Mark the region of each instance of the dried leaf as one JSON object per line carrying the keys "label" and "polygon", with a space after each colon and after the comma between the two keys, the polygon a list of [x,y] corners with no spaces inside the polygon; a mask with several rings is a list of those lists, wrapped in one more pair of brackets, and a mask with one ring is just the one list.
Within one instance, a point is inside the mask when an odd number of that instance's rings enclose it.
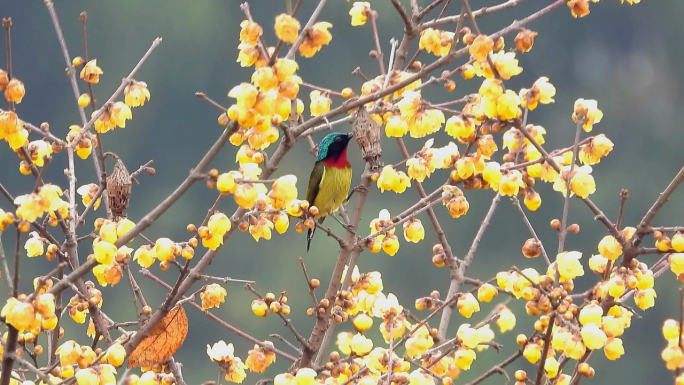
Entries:
{"label": "dried leaf", "polygon": [[149,334],[137,347],[130,355],[128,359],[128,368],[146,367],[150,367],[156,364],[162,364],[168,360],[178,349],[183,343],[187,335],[188,329],[188,320],[185,312],[182,306],[178,306],[170,311],[162,320],[153,327]]}

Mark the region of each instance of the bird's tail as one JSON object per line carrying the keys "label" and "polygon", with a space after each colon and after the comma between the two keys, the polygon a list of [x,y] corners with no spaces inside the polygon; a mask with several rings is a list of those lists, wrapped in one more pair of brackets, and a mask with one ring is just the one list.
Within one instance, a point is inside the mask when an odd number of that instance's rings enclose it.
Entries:
{"label": "bird's tail", "polygon": [[314,227],[308,230],[307,237],[307,252],[309,251],[311,242],[313,238],[316,229],[315,225]]}

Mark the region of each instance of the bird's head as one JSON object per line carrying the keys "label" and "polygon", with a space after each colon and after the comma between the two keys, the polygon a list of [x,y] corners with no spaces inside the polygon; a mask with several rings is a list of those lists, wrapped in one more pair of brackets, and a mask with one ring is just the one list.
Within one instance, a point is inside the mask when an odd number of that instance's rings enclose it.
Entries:
{"label": "bird's head", "polygon": [[345,163],[348,165],[346,154],[347,147],[349,142],[353,136],[351,133],[331,133],[323,138],[319,145],[317,161],[325,161],[334,165],[341,163]]}

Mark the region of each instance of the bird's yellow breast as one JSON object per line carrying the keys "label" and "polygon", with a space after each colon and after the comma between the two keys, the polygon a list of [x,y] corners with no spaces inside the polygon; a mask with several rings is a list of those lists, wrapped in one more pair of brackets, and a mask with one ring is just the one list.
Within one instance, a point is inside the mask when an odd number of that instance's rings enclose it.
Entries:
{"label": "bird's yellow breast", "polygon": [[346,198],[349,192],[352,178],[352,171],[351,167],[343,168],[338,168],[326,166],[320,184],[319,191],[313,203],[319,209],[319,213],[316,217],[316,219],[326,216],[336,211]]}

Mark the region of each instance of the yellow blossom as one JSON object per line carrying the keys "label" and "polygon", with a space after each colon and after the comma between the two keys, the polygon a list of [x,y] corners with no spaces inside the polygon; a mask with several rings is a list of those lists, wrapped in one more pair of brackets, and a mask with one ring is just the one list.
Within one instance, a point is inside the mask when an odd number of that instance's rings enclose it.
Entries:
{"label": "yellow blossom", "polygon": [[175,243],[171,239],[167,238],[160,238],[156,240],[154,249],[156,258],[162,261],[169,261],[169,262],[174,260],[174,255]]}
{"label": "yellow blossom", "polygon": [[559,364],[555,357],[548,357],[545,362],[544,367],[548,377],[551,378],[555,378],[558,374],[560,365]]}
{"label": "yellow blossom", "polygon": [[585,131],[589,132],[593,129],[593,124],[600,122],[603,116],[602,111],[598,109],[596,100],[587,100],[579,98],[574,105],[574,111],[572,117],[574,122],[581,123]]}
{"label": "yellow blossom", "polygon": [[499,184],[499,193],[503,196],[516,196],[521,188],[525,188],[526,185],[522,178],[522,174],[517,170],[512,170],[504,174]]}
{"label": "yellow blossom", "polygon": [[457,302],[457,306],[460,314],[466,318],[471,318],[472,314],[479,311],[480,309],[479,303],[471,293],[467,293],[460,296]]}
{"label": "yellow blossom", "polygon": [[127,105],[122,102],[115,102],[113,106],[111,107],[110,112],[110,121],[116,126],[123,128],[125,128],[126,123],[126,119],[127,120],[132,118],[132,113],[130,109]]}
{"label": "yellow blossom", "polygon": [[135,107],[144,105],[145,101],[150,100],[150,93],[146,82],[133,81],[128,85],[124,89],[125,100],[125,104],[130,107]]}
{"label": "yellow blossom", "polygon": [[462,345],[456,352],[454,360],[455,364],[462,370],[466,370],[470,369],[471,364],[476,358],[476,353],[471,349]]}
{"label": "yellow blossom", "polygon": [[404,231],[404,236],[407,241],[410,242],[416,243],[424,239],[425,235],[425,231],[423,225],[419,219],[415,219],[404,223],[403,227]]}
{"label": "yellow blossom", "polygon": [[408,125],[406,121],[399,115],[393,115],[389,117],[385,126],[385,132],[388,137],[401,137],[405,135],[408,131]]}
{"label": "yellow blossom", "polygon": [[657,296],[655,290],[651,288],[643,290],[637,290],[634,296],[635,303],[640,309],[645,310],[655,305],[655,299]]}
{"label": "yellow blossom", "polygon": [[328,44],[332,40],[332,36],[328,29],[332,27],[332,24],[328,22],[317,22],[307,31],[305,36],[298,49],[301,55],[308,58],[313,57],[323,46]]}
{"label": "yellow blossom", "polygon": [[241,29],[240,34],[240,41],[244,44],[252,46],[256,45],[263,33],[263,28],[257,23],[247,20],[243,20],[240,24]]}
{"label": "yellow blossom", "polygon": [[474,58],[478,60],[482,60],[486,59],[487,55],[493,50],[494,46],[494,42],[489,36],[485,35],[478,35],[470,45],[469,48],[469,52]]}
{"label": "yellow blossom", "polygon": [[608,339],[604,347],[604,352],[606,356],[609,360],[617,360],[625,353],[622,341],[620,338],[608,338]]}
{"label": "yellow blossom", "polygon": [[42,240],[37,236],[37,233],[31,233],[36,235],[35,236],[31,236],[25,243],[24,247],[27,253],[27,257],[35,257],[40,256],[44,254],[44,244]]}
{"label": "yellow blossom", "polygon": [[368,15],[371,10],[369,2],[354,2],[354,3],[349,13],[351,17],[351,26],[357,26],[363,25],[366,23]]}
{"label": "yellow blossom", "polygon": [[485,283],[478,288],[478,300],[481,302],[489,302],[495,297],[498,295],[498,290],[492,285],[488,283]]}
{"label": "yellow blossom", "polygon": [[668,370],[675,370],[680,367],[684,364],[684,354],[679,346],[667,346],[661,353],[661,358],[666,362],[666,366]]}
{"label": "yellow blossom", "polygon": [[292,17],[286,14],[279,14],[275,19],[275,33],[277,37],[281,40],[286,43],[294,43],[297,39],[300,27],[299,21]]}
{"label": "yellow blossom", "polygon": [[461,345],[469,348],[474,350],[478,346],[481,341],[478,334],[477,329],[472,328],[470,324],[463,324],[458,328],[457,335],[458,339]]}
{"label": "yellow blossom", "polygon": [[0,316],[5,317],[7,323],[20,331],[32,329],[36,321],[36,315],[34,307],[29,303],[18,301],[15,297],[10,297],[0,313]]}
{"label": "yellow blossom", "polygon": [[408,120],[414,118],[421,108],[422,104],[422,100],[419,92],[410,90],[404,92],[401,100],[397,103],[397,107],[398,107],[403,118]]}
{"label": "yellow blossom", "polygon": [[332,102],[327,93],[322,93],[317,90],[313,90],[310,94],[311,103],[310,106],[311,116],[319,116],[326,113],[330,110],[330,106]]}
{"label": "yellow blossom", "polygon": [[106,353],[107,362],[112,365],[117,367],[122,365],[126,357],[126,352],[123,346],[119,343],[115,343],[107,349],[107,355]]}
{"label": "yellow blossom", "polygon": [[348,332],[342,332],[337,335],[336,344],[341,353],[347,355],[351,354],[351,341],[355,334]]}
{"label": "yellow blossom", "polygon": [[573,251],[563,252],[557,255],[556,262],[555,264],[558,266],[558,270],[560,274],[560,278],[561,282],[574,279],[578,276],[584,276],[584,271],[582,265],[579,260],[582,256],[581,252]]}
{"label": "yellow blossom", "polygon": [[155,252],[153,248],[148,245],[144,245],[139,248],[134,254],[133,259],[137,261],[139,265],[145,268],[149,268],[154,262],[156,258]]}
{"label": "yellow blossom", "polygon": [[97,66],[97,59],[92,59],[84,66],[80,73],[80,77],[85,81],[89,83],[97,84],[99,81],[99,76],[104,73],[101,68]]}
{"label": "yellow blossom", "polygon": [[431,109],[422,111],[416,114],[414,118],[409,120],[409,132],[411,137],[416,138],[420,138],[437,132],[445,121],[444,115],[442,111],[435,109]]}
{"label": "yellow blossom", "polygon": [[474,123],[470,119],[459,116],[453,116],[446,121],[445,129],[446,133],[455,138],[468,138],[472,135],[475,130]]}
{"label": "yellow blossom", "polygon": [[579,316],[579,322],[583,325],[593,324],[597,325],[601,325],[601,318],[603,315],[603,310],[600,306],[595,303],[590,303],[581,309]]}
{"label": "yellow blossom", "polygon": [[200,297],[202,302],[202,307],[206,310],[214,307],[219,308],[221,303],[225,302],[225,297],[227,293],[226,289],[217,284],[210,284],[200,293]]}
{"label": "yellow blossom", "polygon": [[504,307],[499,313],[499,317],[496,322],[500,329],[500,333],[504,333],[511,330],[515,327],[516,322],[516,318],[512,311],[508,307]]}
{"label": "yellow blossom", "polygon": [[248,355],[245,361],[246,366],[253,372],[262,373],[274,362],[276,361],[276,356],[274,352],[267,348],[268,347],[273,347],[273,344],[269,341],[263,342],[267,347],[263,347],[258,345],[254,345],[254,348],[248,352]]}
{"label": "yellow blossom", "polygon": [[240,183],[236,188],[234,195],[235,202],[241,207],[251,209],[257,201],[258,197],[258,191],[256,187],[251,183]]}
{"label": "yellow blossom", "polygon": [[587,348],[592,350],[601,348],[606,344],[607,338],[604,332],[594,323],[590,323],[582,327],[580,332],[583,341]]}
{"label": "yellow blossom", "polygon": [[398,239],[395,235],[391,234],[389,234],[383,238],[382,243],[382,248],[385,253],[391,256],[393,256],[398,252],[400,245]]}
{"label": "yellow blossom", "polygon": [[533,343],[531,343],[526,345],[523,351],[523,355],[530,363],[534,364],[538,362],[541,357],[541,346],[538,346],[540,345]]}

